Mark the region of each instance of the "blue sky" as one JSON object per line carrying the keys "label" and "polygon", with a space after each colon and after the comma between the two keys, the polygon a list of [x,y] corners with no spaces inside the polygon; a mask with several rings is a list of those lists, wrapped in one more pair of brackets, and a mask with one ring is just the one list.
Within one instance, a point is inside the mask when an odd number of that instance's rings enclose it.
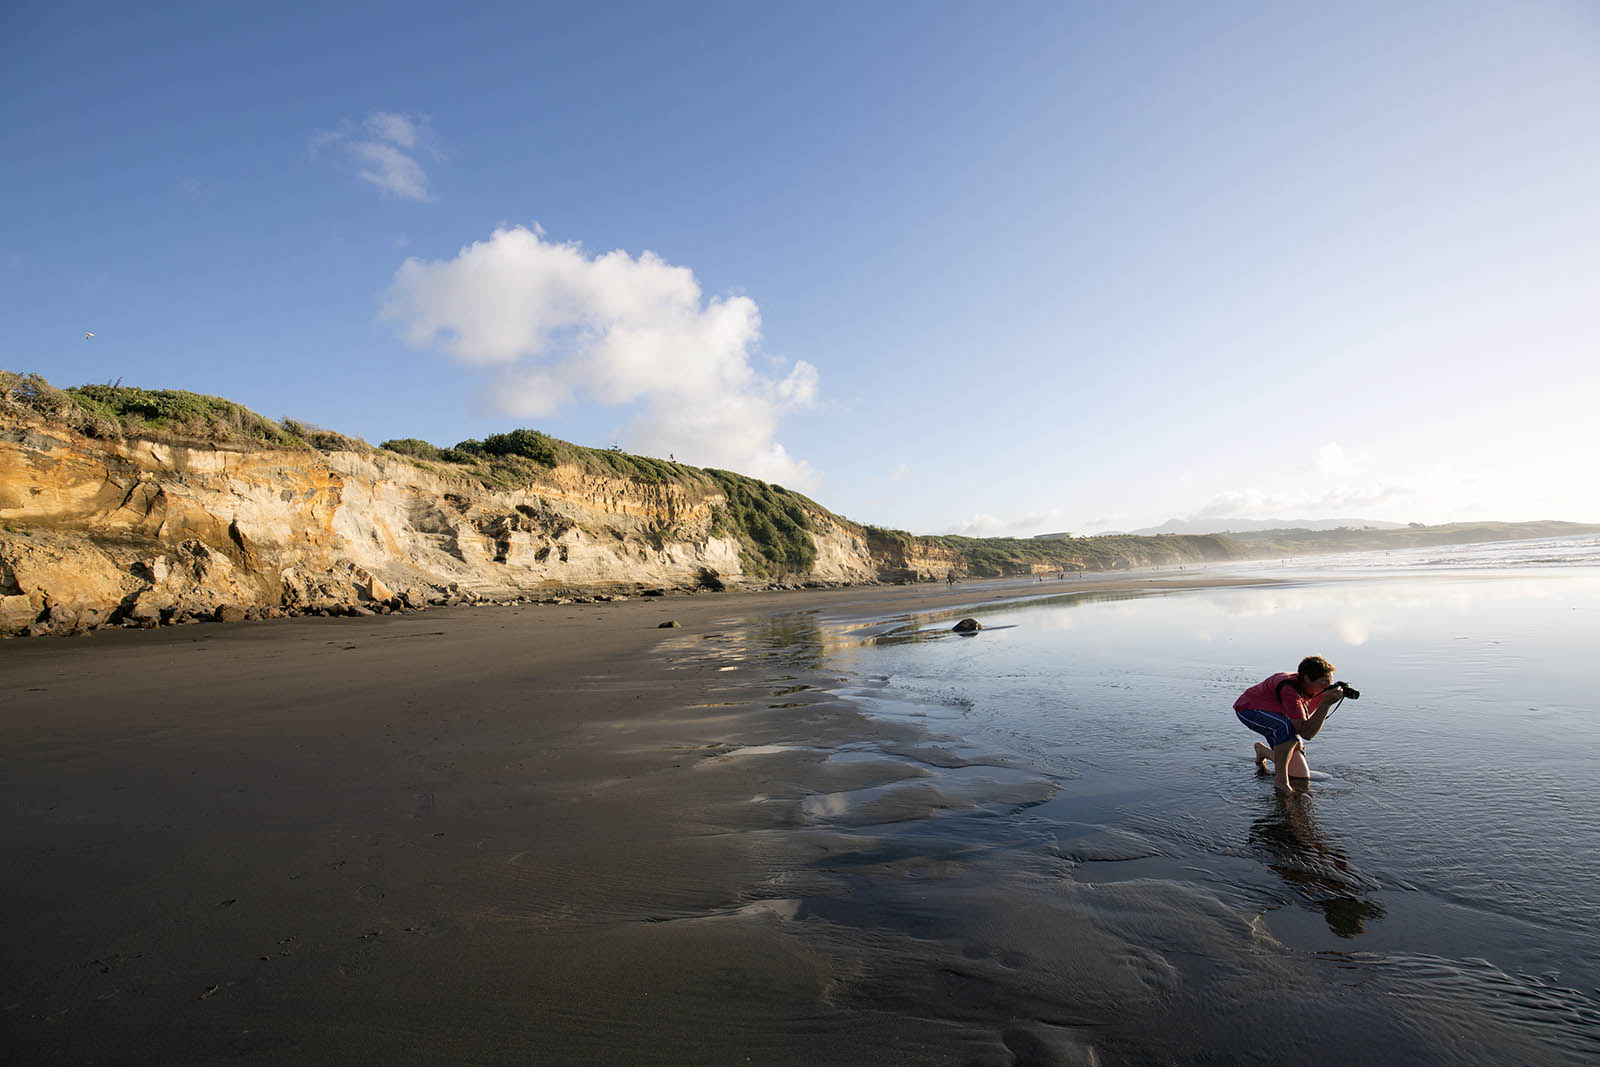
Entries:
{"label": "blue sky", "polygon": [[924,532],[1021,533],[1139,528],[1173,518],[1600,519],[1592,398],[1600,393],[1600,7],[1590,3],[1016,3],[443,5],[0,3],[0,275],[1,365],[69,384],[106,381],[203,391],[377,441],[411,435],[445,445],[526,424],[567,439],[744,470],[803,490],[850,518]]}

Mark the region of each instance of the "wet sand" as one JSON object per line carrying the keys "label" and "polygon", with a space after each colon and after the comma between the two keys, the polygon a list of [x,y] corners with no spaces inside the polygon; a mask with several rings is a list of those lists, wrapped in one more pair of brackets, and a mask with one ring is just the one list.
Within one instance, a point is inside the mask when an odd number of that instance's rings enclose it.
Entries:
{"label": "wet sand", "polygon": [[[1171,975],[1098,936],[1071,895],[1017,898],[975,872],[974,854],[1001,855],[1012,845],[999,818],[990,841],[968,830],[878,837],[852,828],[946,810],[972,788],[1005,806],[1041,800],[1054,787],[945,749],[912,726],[875,722],[816,689],[818,664],[781,640],[782,627],[813,612],[880,616],[1074,587],[1055,582],[715,595],[580,605],[452,609],[377,619],[304,619],[0,643],[0,793],[5,798],[0,1058],[9,1062],[616,1063],[1086,1062],[1106,1022],[1134,994],[1157,998]],[[1248,943],[1248,925],[1206,904],[1172,910]],[[924,908],[904,888],[939,879],[947,890]],[[762,626],[777,626],[778,638],[751,643]]]}

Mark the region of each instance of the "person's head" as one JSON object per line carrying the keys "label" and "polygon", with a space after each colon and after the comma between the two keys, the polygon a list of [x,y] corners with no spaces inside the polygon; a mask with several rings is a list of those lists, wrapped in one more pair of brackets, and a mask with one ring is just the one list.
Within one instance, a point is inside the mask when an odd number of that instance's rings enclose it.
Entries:
{"label": "person's head", "polygon": [[1322,656],[1308,656],[1301,661],[1297,670],[1298,678],[1303,691],[1315,695],[1325,689],[1332,683],[1335,667]]}

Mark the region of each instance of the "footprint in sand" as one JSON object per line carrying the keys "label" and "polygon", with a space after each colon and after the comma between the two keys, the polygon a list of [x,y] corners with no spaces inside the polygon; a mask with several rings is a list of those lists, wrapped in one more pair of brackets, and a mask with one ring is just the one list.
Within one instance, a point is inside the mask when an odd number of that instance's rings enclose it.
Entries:
{"label": "footprint in sand", "polygon": [[413,817],[415,819],[420,819],[433,813],[437,806],[435,794],[431,792],[423,792],[416,795],[417,802]]}

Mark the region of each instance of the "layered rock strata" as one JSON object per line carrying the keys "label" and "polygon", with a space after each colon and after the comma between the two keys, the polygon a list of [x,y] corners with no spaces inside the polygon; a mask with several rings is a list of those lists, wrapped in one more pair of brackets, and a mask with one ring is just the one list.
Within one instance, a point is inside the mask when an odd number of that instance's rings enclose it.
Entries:
{"label": "layered rock strata", "polygon": [[[382,450],[323,451],[183,440],[89,435],[18,405],[0,406],[0,635],[80,633],[105,625],[148,626],[205,619],[226,621],[284,614],[379,614],[463,601],[562,600],[755,585],[831,585],[1027,575],[1230,558],[1236,551],[1220,536],[1080,539],[1049,543],[917,537],[853,524],[794,494],[753,483],[766,506],[782,508],[785,533],[747,499],[731,502],[723,475],[657,479],[608,473],[575,462],[539,470],[533,485],[499,490],[446,464],[419,462]],[[774,560],[808,560],[786,574]],[[798,550],[792,537],[809,538],[811,551]]]}
{"label": "layered rock strata", "polygon": [[[384,453],[236,450],[204,444],[88,438],[42,421],[9,416],[0,427],[0,633],[62,633],[108,624],[149,625],[203,618],[231,619],[286,613],[382,613],[466,600],[613,596],[660,589],[749,585],[737,539],[715,529],[714,511],[724,498],[712,490],[696,496],[680,485],[598,475],[573,467],[556,467],[538,487],[500,491]],[[795,583],[859,583],[878,578],[863,536],[824,514],[812,516],[816,561]]]}

